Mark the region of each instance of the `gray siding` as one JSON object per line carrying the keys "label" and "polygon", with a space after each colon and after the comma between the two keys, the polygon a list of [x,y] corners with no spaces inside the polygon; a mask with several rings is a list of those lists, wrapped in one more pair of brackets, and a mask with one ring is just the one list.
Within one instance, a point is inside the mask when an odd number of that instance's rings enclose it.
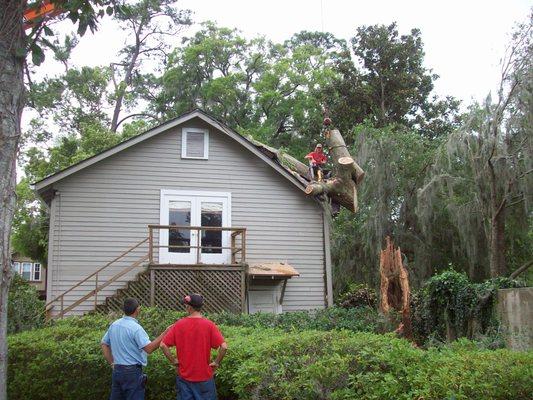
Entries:
{"label": "gray siding", "polygon": [[[322,308],[325,304],[324,259],[324,234],[321,208],[292,183],[255,155],[224,134],[198,119],[185,123],[182,127],[197,127],[209,129],[209,160],[181,159],[181,127],[178,126],[107,158],[54,184],[58,192],[51,205],[52,221],[50,230],[48,299],[55,297],[147,236],[147,225],[160,223],[160,189],[218,191],[231,193],[232,226],[247,227],[247,261],[287,261],[302,274],[288,282],[283,311]],[[101,280],[108,278],[146,251],[146,246],[104,274]],[[99,294],[101,301],[135,276],[135,271]],[[65,299],[65,306],[75,300],[94,287],[94,281],[78,289]],[[78,313],[93,309],[93,299],[76,309]]]}

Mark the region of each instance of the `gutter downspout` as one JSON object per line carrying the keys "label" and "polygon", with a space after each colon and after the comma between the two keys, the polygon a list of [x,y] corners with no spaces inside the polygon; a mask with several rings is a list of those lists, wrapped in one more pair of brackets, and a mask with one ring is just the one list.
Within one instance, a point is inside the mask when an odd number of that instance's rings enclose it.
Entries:
{"label": "gutter downspout", "polygon": [[330,228],[328,219],[326,213],[328,209],[324,207],[322,215],[323,224],[324,244],[324,265],[325,271],[326,307],[332,307],[334,303],[333,304],[332,265],[331,259],[330,238]]}

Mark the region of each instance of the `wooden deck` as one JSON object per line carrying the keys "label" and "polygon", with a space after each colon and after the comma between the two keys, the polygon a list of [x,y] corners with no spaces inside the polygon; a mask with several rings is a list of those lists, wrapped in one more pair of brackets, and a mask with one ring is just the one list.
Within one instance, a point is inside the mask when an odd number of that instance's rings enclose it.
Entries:
{"label": "wooden deck", "polygon": [[[205,307],[206,312],[219,312],[223,311],[238,312],[245,312],[246,276],[246,228],[218,227],[200,227],[148,225],[148,237],[132,246],[105,265],[98,269],[46,304],[46,310],[49,317],[62,318],[81,304],[88,301],[93,302],[95,311],[120,311],[122,300],[126,297],[135,297],[141,300],[141,304],[169,309],[183,309],[179,300],[189,293],[201,293],[206,300]],[[192,246],[181,246],[156,244],[154,239],[163,230],[194,230],[200,238],[202,231],[230,232],[230,246],[203,246],[201,242]],[[158,250],[164,248],[188,248],[196,254],[196,264],[179,264],[159,263]],[[140,258],[105,281],[101,279],[104,271],[136,249],[145,248],[148,243],[146,251]],[[112,296],[106,298],[103,304],[99,298],[99,292],[127,273],[136,270],[140,270],[135,279],[129,282],[125,288],[120,289]],[[211,250],[229,250],[228,263],[215,264],[202,262],[202,251],[205,247]],[[68,306],[64,304],[65,296],[83,284],[94,285],[92,289]]]}

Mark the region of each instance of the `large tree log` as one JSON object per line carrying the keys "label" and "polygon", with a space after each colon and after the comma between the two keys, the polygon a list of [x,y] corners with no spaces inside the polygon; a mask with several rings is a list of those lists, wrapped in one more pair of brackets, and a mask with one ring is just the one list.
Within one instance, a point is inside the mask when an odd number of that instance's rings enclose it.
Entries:
{"label": "large tree log", "polygon": [[362,181],[364,176],[364,172],[354,159],[349,152],[342,136],[337,129],[330,130],[326,129],[324,133],[325,143],[329,151],[329,157],[334,166],[333,171],[333,177],[322,182],[312,182],[306,187],[305,194],[312,195],[327,194],[331,199],[352,212],[356,212],[358,208],[357,191],[357,187]]}
{"label": "large tree log", "polygon": [[285,167],[295,174],[301,177],[307,177],[309,174],[309,169],[308,165],[307,165],[285,152],[265,144],[256,140],[251,136],[247,136],[247,139],[253,143],[256,146],[264,153],[271,157],[275,156],[281,163]]}

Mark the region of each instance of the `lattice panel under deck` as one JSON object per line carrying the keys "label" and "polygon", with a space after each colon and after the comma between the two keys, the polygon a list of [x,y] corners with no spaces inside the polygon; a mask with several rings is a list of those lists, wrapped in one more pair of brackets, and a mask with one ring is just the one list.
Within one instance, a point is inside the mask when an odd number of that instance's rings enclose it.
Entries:
{"label": "lattice panel under deck", "polygon": [[243,280],[242,277],[243,271],[239,270],[208,270],[191,269],[187,270],[155,270],[155,305],[168,309],[182,309],[179,300],[188,293],[199,293],[203,295],[205,299],[204,311],[209,312],[215,312],[228,311],[237,313],[242,311]]}
{"label": "lattice panel under deck", "polygon": [[[192,267],[188,269],[153,269],[154,285],[154,305],[167,309],[175,309],[182,310],[183,306],[178,301],[185,295],[191,293],[201,293],[205,299],[204,311],[209,312],[217,312],[226,311],[238,313],[243,311],[244,281],[244,272],[241,268],[203,270],[199,267]],[[126,288],[118,290],[115,295],[107,298],[105,303],[98,306],[96,311],[106,313],[112,311],[121,312],[124,298],[129,297],[137,297],[143,306],[150,306],[150,295],[151,289],[150,270],[138,274],[136,280],[129,282]]]}

